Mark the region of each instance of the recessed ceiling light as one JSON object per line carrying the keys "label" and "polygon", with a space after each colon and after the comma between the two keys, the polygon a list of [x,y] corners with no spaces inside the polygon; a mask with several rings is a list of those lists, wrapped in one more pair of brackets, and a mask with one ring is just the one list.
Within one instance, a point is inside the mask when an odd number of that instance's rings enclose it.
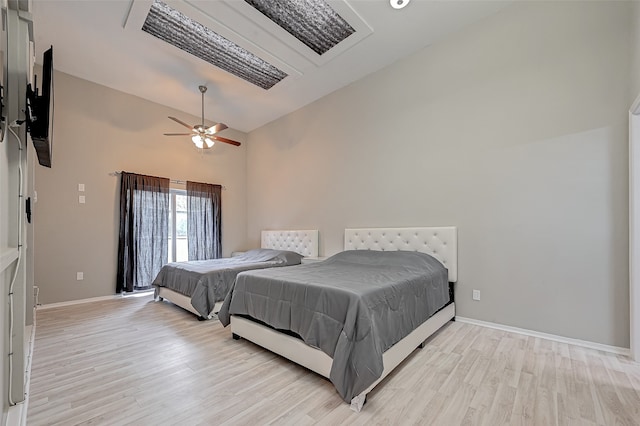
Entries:
{"label": "recessed ceiling light", "polygon": [[401,9],[405,7],[410,1],[411,0],[390,0],[390,5],[395,9]]}

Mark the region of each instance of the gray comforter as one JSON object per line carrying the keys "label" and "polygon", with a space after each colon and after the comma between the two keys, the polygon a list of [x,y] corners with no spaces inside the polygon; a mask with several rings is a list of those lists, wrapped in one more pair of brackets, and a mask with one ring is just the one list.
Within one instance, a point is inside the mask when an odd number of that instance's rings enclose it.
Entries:
{"label": "gray comforter", "polygon": [[383,372],[382,354],[394,344],[406,336],[449,301],[448,276],[446,268],[435,258],[418,252],[384,252],[363,250],[341,252],[324,261],[294,267],[245,272],[238,274],[234,285],[226,297],[218,316],[224,326],[230,324],[230,315],[246,315],[263,322],[276,329],[291,331],[299,335],[306,344],[321,350],[333,358],[330,379],[343,399],[349,402],[376,381]]}
{"label": "gray comforter", "polygon": [[168,263],[162,267],[152,284],[156,288],[154,296],[158,297],[158,287],[166,287],[191,298],[191,305],[204,317],[210,314],[216,302],[222,301],[231,287],[238,273],[243,271],[266,268],[295,265],[300,264],[303,256],[297,253],[289,251],[269,249],[254,249],[235,257],[206,260]]}

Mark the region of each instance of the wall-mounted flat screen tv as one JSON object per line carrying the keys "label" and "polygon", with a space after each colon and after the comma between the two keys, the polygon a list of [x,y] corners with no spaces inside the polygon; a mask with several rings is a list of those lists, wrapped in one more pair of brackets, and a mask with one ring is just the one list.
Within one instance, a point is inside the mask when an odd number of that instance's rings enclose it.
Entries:
{"label": "wall-mounted flat screen tv", "polygon": [[41,92],[38,91],[37,84],[37,79],[34,78],[34,88],[28,83],[26,95],[27,99],[26,118],[27,131],[30,135],[34,145],[39,164],[46,167],[51,167],[52,141],[53,93],[53,47],[51,47],[43,53],[43,65]]}

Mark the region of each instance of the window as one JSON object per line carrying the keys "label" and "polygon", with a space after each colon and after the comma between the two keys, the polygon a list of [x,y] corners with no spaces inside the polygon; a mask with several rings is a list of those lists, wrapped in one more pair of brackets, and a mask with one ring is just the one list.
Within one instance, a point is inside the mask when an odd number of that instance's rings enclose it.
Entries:
{"label": "window", "polygon": [[221,185],[186,181],[186,190],[170,189],[170,179],[129,173],[122,171],[121,176],[120,207],[120,217],[118,245],[118,270],[116,280],[116,293],[148,289],[162,267],[168,262],[219,258],[221,254]]}
{"label": "window", "polygon": [[168,262],[184,261],[188,261],[187,214],[187,197],[186,190],[170,189],[170,203],[168,241]]}

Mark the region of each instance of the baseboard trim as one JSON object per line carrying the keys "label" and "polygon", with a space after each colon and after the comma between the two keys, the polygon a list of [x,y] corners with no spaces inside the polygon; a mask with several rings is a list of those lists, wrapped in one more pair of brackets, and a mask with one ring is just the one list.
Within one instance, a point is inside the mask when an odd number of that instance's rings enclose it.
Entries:
{"label": "baseboard trim", "polygon": [[625,348],[608,345],[550,334],[494,323],[464,317],[456,316],[455,319],[460,322],[486,327],[533,337],[559,342],[602,351],[630,357],[631,353],[629,348]]}
{"label": "baseboard trim", "polygon": [[53,308],[68,306],[87,303],[96,302],[121,298],[124,296],[117,294],[116,295],[104,296],[69,301],[38,305],[36,310],[43,310]]}
{"label": "baseboard trim", "polygon": [[27,408],[25,402],[21,402],[13,406],[10,406],[7,412],[5,423],[6,426],[26,426],[26,414]]}
{"label": "baseboard trim", "polygon": [[155,294],[154,293],[154,289],[141,291],[117,294],[107,296],[103,296],[69,301],[38,305],[36,308],[39,310],[68,306],[79,304],[89,303],[122,298],[137,297],[143,297]]}

